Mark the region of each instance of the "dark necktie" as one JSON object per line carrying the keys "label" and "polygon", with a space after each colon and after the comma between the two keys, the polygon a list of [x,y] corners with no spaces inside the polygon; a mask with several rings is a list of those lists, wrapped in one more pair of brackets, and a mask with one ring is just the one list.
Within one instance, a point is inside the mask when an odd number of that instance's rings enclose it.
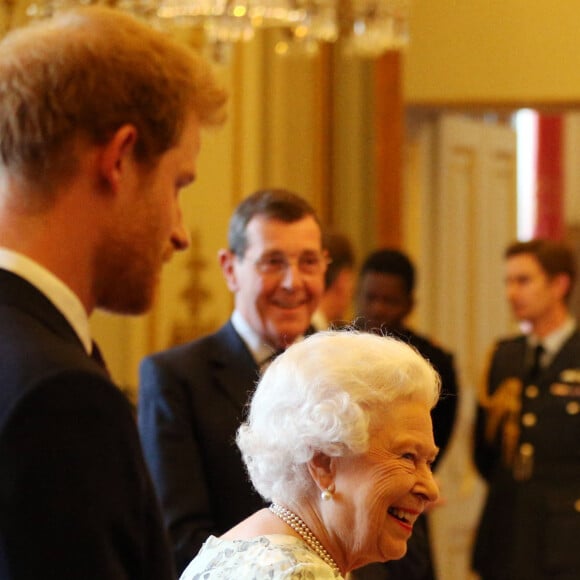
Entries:
{"label": "dark necktie", "polygon": [[534,347],[532,354],[532,359],[527,376],[527,382],[529,383],[536,382],[540,375],[542,370],[541,359],[543,354],[545,350],[541,343]]}
{"label": "dark necktie", "polygon": [[94,340],[92,343],[92,351],[90,357],[101,366],[106,373],[109,374],[106,364],[99,347]]}

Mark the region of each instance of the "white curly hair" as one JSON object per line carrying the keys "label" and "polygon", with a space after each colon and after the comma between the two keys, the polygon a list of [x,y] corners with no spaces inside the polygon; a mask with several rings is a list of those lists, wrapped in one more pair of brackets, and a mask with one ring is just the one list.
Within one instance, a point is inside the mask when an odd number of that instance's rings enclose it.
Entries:
{"label": "white curly hair", "polygon": [[348,330],[317,333],[290,347],[268,367],[259,383],[251,401],[248,419],[238,430],[237,441],[253,485],[265,500],[295,500],[308,493],[313,483],[308,474],[307,464],[318,451],[334,458],[365,453],[368,447],[370,427],[379,421],[384,410],[395,400],[402,398],[418,399],[433,407],[439,398],[440,378],[434,369],[414,348],[395,338]]}

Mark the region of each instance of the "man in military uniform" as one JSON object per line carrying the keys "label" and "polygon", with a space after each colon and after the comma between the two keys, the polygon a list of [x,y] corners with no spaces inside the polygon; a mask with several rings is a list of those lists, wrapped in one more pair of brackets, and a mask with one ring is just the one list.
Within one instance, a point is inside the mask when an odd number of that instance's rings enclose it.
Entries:
{"label": "man in military uniform", "polygon": [[477,535],[474,557],[474,567],[484,580],[572,580],[580,577],[580,333],[567,305],[577,270],[571,249],[558,242],[537,239],[513,244],[506,249],[506,294],[515,316],[529,330],[525,334],[498,342],[493,352],[485,381],[481,389],[475,436],[475,461],[478,469],[490,486]]}

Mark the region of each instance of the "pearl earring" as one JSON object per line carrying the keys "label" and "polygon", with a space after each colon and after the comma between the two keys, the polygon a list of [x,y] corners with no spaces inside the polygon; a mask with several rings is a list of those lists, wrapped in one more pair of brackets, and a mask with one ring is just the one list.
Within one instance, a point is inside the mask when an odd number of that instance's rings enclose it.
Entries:
{"label": "pearl earring", "polygon": [[333,483],[332,485],[325,489],[321,492],[321,499],[324,501],[330,501],[333,497],[333,495],[335,488]]}

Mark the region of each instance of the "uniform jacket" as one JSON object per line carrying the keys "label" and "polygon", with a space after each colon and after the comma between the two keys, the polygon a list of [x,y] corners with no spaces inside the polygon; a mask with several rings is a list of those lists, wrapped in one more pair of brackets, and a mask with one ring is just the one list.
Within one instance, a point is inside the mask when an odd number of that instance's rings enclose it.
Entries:
{"label": "uniform jacket", "polygon": [[144,451],[161,503],[173,546],[176,565],[179,573],[184,569],[210,534],[221,534],[265,505],[259,495],[253,490],[235,442],[236,431],[245,417],[245,407],[258,379],[259,369],[252,356],[229,321],[216,333],[146,358],[142,363],[140,371],[140,393],[138,407],[139,428]]}
{"label": "uniform jacket", "polygon": [[[526,338],[522,336],[499,342],[493,355],[488,378],[488,395],[493,396],[511,384],[511,392],[516,394],[516,411],[510,423],[506,414],[497,428],[490,430],[491,413],[484,406],[478,409],[475,442],[475,458],[478,469],[489,484],[489,492],[478,532],[473,564],[484,579],[535,580],[571,580],[580,576],[580,333],[576,331],[534,382],[526,380]],[[511,377],[521,382],[507,383]]]}
{"label": "uniform jacket", "polygon": [[106,371],[89,357],[68,322],[46,297],[28,282],[5,270],[0,270],[0,579],[7,580],[40,578],[66,580],[173,579],[172,564],[157,502],[141,451],[137,432],[128,402],[110,380]]}

